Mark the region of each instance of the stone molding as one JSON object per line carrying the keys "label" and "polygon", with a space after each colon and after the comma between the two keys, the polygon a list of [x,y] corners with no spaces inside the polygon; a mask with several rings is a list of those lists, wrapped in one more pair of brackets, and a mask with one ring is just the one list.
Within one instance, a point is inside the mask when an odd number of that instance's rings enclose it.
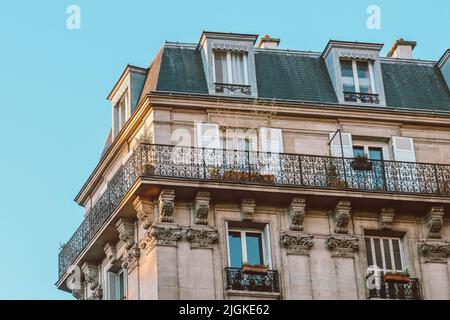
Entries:
{"label": "stone molding", "polygon": [[241,203],[241,214],[242,220],[247,221],[251,221],[253,218],[253,214],[255,209],[256,203],[254,199],[245,198],[247,199],[243,199]]}
{"label": "stone molding", "polygon": [[396,209],[392,208],[383,207],[380,211],[379,218],[379,228],[382,230],[391,230],[395,214],[395,210]]}
{"label": "stone molding", "polygon": [[303,198],[294,197],[291,202],[289,207],[288,212],[290,219],[290,230],[297,231],[302,231],[303,229],[303,224],[305,213],[306,204],[306,200]]}
{"label": "stone molding", "polygon": [[335,226],[335,233],[342,234],[347,234],[348,232],[348,224],[350,219],[351,203],[350,201],[346,200],[340,200],[337,205],[336,205],[334,214]]}
{"label": "stone molding", "polygon": [[153,225],[141,240],[140,239],[139,247],[144,250],[147,255],[152,251],[155,246],[170,246],[175,247],[177,246],[177,242],[182,236],[182,228],[177,225]]}
{"label": "stone molding", "polygon": [[421,253],[425,258],[425,261],[429,263],[447,263],[448,256],[450,255],[450,242],[445,240],[434,240],[426,239],[418,243],[418,246]]}
{"label": "stone molding", "polygon": [[128,250],[134,245],[135,241],[135,235],[134,237],[135,229],[134,222],[129,219],[121,218],[117,221],[116,226],[116,228],[119,234],[119,238],[123,243],[125,245],[125,249]]}
{"label": "stone molding", "polygon": [[441,231],[443,224],[444,209],[443,206],[434,206],[436,207],[431,207],[425,219],[427,224],[428,232],[427,237],[430,239],[440,239],[441,237]]}
{"label": "stone molding", "polygon": [[163,189],[160,193],[158,200],[159,206],[159,221],[162,222],[166,222],[170,223],[173,222],[173,211],[174,207],[175,191],[170,189]]}
{"label": "stone molding", "polygon": [[280,239],[283,246],[286,247],[288,255],[309,255],[310,250],[314,245],[313,236],[311,235],[299,232],[280,232]]}
{"label": "stone molding", "polygon": [[354,252],[359,249],[358,238],[350,236],[334,235],[330,235],[327,240],[327,246],[331,251],[333,257],[354,258]]}
{"label": "stone molding", "polygon": [[208,218],[209,208],[211,197],[210,192],[203,191],[199,191],[196,196],[194,202],[195,223],[198,224],[203,225],[207,225],[208,221],[207,222]]}
{"label": "stone molding", "polygon": [[103,250],[105,254],[108,263],[113,264],[117,261],[117,254],[115,245],[109,242],[108,242],[104,245]]}
{"label": "stone molding", "polygon": [[200,228],[202,229],[194,228],[189,228],[186,232],[186,238],[190,243],[192,249],[212,249],[213,243],[217,241],[219,237],[218,232],[216,228]]}
{"label": "stone molding", "polygon": [[137,217],[140,222],[142,222],[143,226],[144,229],[148,230],[153,223],[154,206],[153,201],[148,200],[138,196],[133,202],[132,204],[134,208],[137,213]]}

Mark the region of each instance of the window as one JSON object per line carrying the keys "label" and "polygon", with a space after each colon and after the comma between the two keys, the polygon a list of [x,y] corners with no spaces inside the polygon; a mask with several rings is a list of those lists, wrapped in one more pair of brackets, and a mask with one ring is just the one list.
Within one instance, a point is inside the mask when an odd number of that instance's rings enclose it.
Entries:
{"label": "window", "polygon": [[365,237],[365,242],[367,258],[367,261],[369,268],[375,266],[381,269],[382,272],[391,271],[403,271],[404,269],[403,249],[402,248],[401,239],[394,237],[385,237],[371,236],[369,237]]}
{"label": "window", "polygon": [[120,270],[120,271],[116,273],[112,272],[108,272],[108,299],[111,300],[125,300],[126,296],[126,279],[124,270]]}
{"label": "window", "polygon": [[119,132],[124,125],[128,119],[130,113],[129,104],[129,100],[128,95],[126,92],[119,101],[114,107],[113,110],[113,114],[114,136],[117,136]]}
{"label": "window", "polygon": [[379,103],[374,100],[375,89],[372,64],[368,61],[356,60],[340,60],[342,82],[343,86],[344,97],[344,101],[357,102]]}
{"label": "window", "polygon": [[250,93],[248,76],[247,53],[241,52],[214,50],[214,80],[216,92],[227,93],[232,93],[236,91],[240,93],[246,94]]}
{"label": "window", "polygon": [[269,255],[269,245],[268,226],[266,225],[262,228],[237,228],[229,227],[228,232],[228,263],[230,267],[240,268],[244,262],[254,265],[271,265]]}

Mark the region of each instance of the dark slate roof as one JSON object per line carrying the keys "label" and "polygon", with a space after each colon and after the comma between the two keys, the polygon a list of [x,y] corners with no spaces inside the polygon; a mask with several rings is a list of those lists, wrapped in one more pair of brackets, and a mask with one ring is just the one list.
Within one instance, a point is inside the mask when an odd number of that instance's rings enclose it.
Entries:
{"label": "dark slate roof", "polygon": [[[319,103],[338,103],[334,89],[324,61],[319,54],[281,50],[255,50],[255,59],[258,93],[259,98],[314,102]],[[426,62],[415,60],[409,62],[391,59],[382,59],[381,64],[387,106],[394,108],[418,109],[450,112],[450,92],[440,70],[431,62]],[[178,92],[196,94],[208,94],[207,84],[200,53],[194,46],[178,45],[165,45],[161,53],[155,59],[147,77],[156,83],[156,91]],[[155,90],[155,84],[145,86],[142,98],[150,90]]]}

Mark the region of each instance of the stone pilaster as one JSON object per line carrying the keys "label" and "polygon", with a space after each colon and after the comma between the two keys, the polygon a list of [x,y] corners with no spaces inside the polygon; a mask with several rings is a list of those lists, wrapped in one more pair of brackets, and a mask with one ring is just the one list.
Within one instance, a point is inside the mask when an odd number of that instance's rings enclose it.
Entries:
{"label": "stone pilaster", "polygon": [[241,214],[242,220],[246,221],[250,221],[253,219],[253,215],[256,204],[255,200],[253,199],[243,199],[241,203]]}
{"label": "stone pilaster", "polygon": [[198,224],[203,225],[207,225],[208,221],[207,220],[208,218],[209,208],[211,197],[210,192],[200,191],[199,191],[196,196],[194,202],[195,223]]}
{"label": "stone pilaster", "polygon": [[303,229],[303,223],[305,212],[306,204],[306,200],[303,198],[294,197],[291,202],[288,211],[289,216],[290,220],[290,230],[298,231],[302,231]]}
{"label": "stone pilaster", "polygon": [[305,255],[309,256],[309,251],[314,245],[313,237],[314,236],[298,232],[281,232],[280,236],[281,242],[286,249],[288,255]]}
{"label": "stone pilaster", "polygon": [[347,234],[348,232],[348,225],[350,218],[351,205],[350,201],[344,200],[340,200],[342,201],[339,201],[335,208],[334,217],[335,224],[334,229],[335,227],[335,233],[342,234]]}
{"label": "stone pilaster", "polygon": [[379,228],[382,230],[391,230],[394,218],[395,212],[394,208],[388,208],[384,207],[380,210],[379,219]]}
{"label": "stone pilaster", "polygon": [[187,230],[186,235],[187,240],[190,241],[191,247],[193,249],[199,248],[204,249],[212,249],[213,243],[217,241],[219,236],[216,228],[191,228]]}
{"label": "stone pilaster", "polygon": [[143,198],[138,196],[133,202],[133,206],[137,213],[137,217],[139,221],[143,223],[143,228],[147,230],[153,223],[154,206],[153,201],[149,200]]}
{"label": "stone pilaster", "polygon": [[170,189],[163,189],[160,193],[158,201],[159,205],[159,218],[160,222],[166,222],[170,223],[173,222],[174,198],[175,200],[175,191]]}

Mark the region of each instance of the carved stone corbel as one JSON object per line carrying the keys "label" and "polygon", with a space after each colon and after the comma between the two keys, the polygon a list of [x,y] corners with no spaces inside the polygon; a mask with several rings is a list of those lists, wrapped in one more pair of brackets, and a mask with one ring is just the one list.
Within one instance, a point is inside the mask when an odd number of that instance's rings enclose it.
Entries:
{"label": "carved stone corbel", "polygon": [[336,206],[334,214],[335,226],[335,233],[342,234],[347,234],[348,232],[348,224],[350,219],[351,203],[350,201],[344,200],[340,200]]}
{"label": "carved stone corbel", "polygon": [[128,250],[127,250],[125,254],[121,264],[122,268],[127,270],[128,273],[130,273],[135,269],[138,264],[140,255],[140,250],[139,245],[135,244]]}
{"label": "carved stone corbel", "polygon": [[329,236],[327,240],[327,244],[328,248],[332,251],[332,257],[354,258],[354,252],[359,249],[358,238],[349,236],[335,235],[337,236]]}
{"label": "carved stone corbel", "polygon": [[130,249],[133,245],[135,242],[134,230],[135,230],[134,224],[132,220],[122,218],[118,220],[116,224],[116,228],[119,234],[119,239],[124,243],[125,247],[126,250]]}
{"label": "carved stone corbel", "polygon": [[115,245],[109,242],[108,242],[104,245],[103,249],[106,256],[107,260],[108,263],[113,264],[117,261],[117,254]]}
{"label": "carved stone corbel", "polygon": [[391,230],[394,218],[395,212],[394,208],[383,208],[380,210],[379,221],[379,228],[383,230]]}
{"label": "carved stone corbel", "polygon": [[76,298],[78,300],[83,300],[84,298],[84,288],[81,277],[82,277],[81,270],[77,265],[75,265],[72,272],[69,276],[66,281],[66,285],[72,294],[72,296]]}
{"label": "carved stone corbel", "polygon": [[132,204],[134,208],[137,213],[137,219],[143,223],[143,228],[146,229],[151,228],[149,227],[153,224],[153,220],[154,206],[153,201],[148,200],[142,198],[138,196],[133,202]]}
{"label": "carved stone corbel", "polygon": [[443,224],[444,209],[443,206],[437,206],[435,207],[431,207],[425,219],[426,219],[426,223],[428,228],[428,233],[427,237],[430,239],[440,239],[441,237],[441,231]]}
{"label": "carved stone corbel", "polygon": [[286,247],[288,255],[309,255],[310,250],[314,245],[313,236],[307,234],[295,232],[296,233],[282,232],[280,235],[281,243]]}
{"label": "carved stone corbel", "polygon": [[423,240],[417,244],[420,251],[425,258],[425,262],[438,263],[447,263],[447,259],[450,254],[450,242],[445,240]]}
{"label": "carved stone corbel", "polygon": [[195,222],[196,224],[207,225],[207,221],[209,210],[209,205],[211,197],[210,192],[200,191],[199,191],[196,196],[194,202]]}
{"label": "carved stone corbel", "polygon": [[256,204],[255,200],[253,199],[243,199],[241,203],[241,214],[242,220],[246,221],[250,221],[253,219],[253,215]]}
{"label": "carved stone corbel", "polygon": [[191,228],[187,230],[186,235],[187,240],[190,241],[192,249],[201,248],[208,249],[212,249],[213,243],[217,241],[219,237],[218,232],[216,228],[203,228],[199,229],[195,228]]}
{"label": "carved stone corbel", "polygon": [[182,236],[182,228],[178,226],[153,225],[150,229],[140,241],[139,246],[147,255],[152,251],[155,246],[170,246],[177,247],[177,242]]}
{"label": "carved stone corbel", "polygon": [[98,266],[92,263],[86,262],[84,262],[81,268],[84,275],[85,280],[88,285],[89,283],[89,288],[90,290],[94,290],[99,284],[99,270]]}
{"label": "carved stone corbel", "polygon": [[306,200],[303,198],[294,197],[291,202],[288,211],[290,219],[290,229],[296,231],[302,231],[306,205]]}
{"label": "carved stone corbel", "polygon": [[169,223],[173,222],[173,211],[174,207],[175,191],[173,190],[167,189],[163,189],[160,193],[158,201],[159,205],[159,218],[160,222],[169,222]]}
{"label": "carved stone corbel", "polygon": [[88,300],[102,300],[103,296],[103,290],[101,286],[99,285],[93,290]]}

